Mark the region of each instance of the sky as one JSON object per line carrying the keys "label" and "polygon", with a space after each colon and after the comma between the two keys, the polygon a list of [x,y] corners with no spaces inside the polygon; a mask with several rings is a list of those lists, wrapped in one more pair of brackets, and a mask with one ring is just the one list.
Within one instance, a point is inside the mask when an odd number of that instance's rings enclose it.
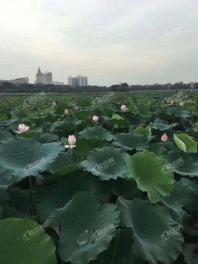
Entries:
{"label": "sky", "polygon": [[62,81],[66,83],[68,76],[83,75],[88,76],[90,85],[110,85],[125,82],[132,84],[143,84],[198,81],[198,0],[88,0],[0,0],[0,79],[11,79],[28,76],[31,82],[35,82],[35,75],[39,66],[44,71],[52,71],[54,81]]}

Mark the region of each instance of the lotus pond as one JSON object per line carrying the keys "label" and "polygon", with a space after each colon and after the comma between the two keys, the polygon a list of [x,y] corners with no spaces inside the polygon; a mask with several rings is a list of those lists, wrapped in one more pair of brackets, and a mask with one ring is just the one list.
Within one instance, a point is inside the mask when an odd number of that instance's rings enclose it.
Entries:
{"label": "lotus pond", "polygon": [[54,96],[49,96],[44,93],[28,96],[4,96],[0,98],[0,263],[5,264],[147,264],[198,264],[198,97],[197,93],[167,92],[119,94],[111,92],[106,94],[85,94]]}

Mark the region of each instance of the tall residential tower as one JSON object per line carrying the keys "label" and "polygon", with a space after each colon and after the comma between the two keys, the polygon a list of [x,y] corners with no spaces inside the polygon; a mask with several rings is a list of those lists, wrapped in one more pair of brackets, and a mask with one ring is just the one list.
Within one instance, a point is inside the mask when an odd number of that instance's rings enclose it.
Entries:
{"label": "tall residential tower", "polygon": [[86,76],[82,76],[80,75],[76,77],[71,77],[71,75],[68,79],[68,85],[72,87],[84,87],[88,86],[88,78]]}
{"label": "tall residential tower", "polygon": [[52,73],[50,72],[45,72],[43,73],[39,67],[38,70],[38,71],[36,75],[36,84],[53,84]]}

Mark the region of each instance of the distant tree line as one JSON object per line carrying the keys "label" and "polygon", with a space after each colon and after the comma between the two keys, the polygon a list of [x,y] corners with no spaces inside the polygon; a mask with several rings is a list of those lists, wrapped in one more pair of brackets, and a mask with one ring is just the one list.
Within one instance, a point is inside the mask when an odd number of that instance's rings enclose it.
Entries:
{"label": "distant tree line", "polygon": [[103,86],[99,86],[77,87],[71,87],[67,85],[50,85],[28,84],[14,84],[7,82],[4,82],[0,83],[0,93],[38,93],[42,92],[49,93],[70,93],[77,92],[75,93],[84,92],[90,92],[88,93],[95,92],[107,92],[111,91],[115,92],[119,92],[142,91],[152,91],[167,90],[171,91],[178,90],[197,90],[198,92],[198,83],[192,83],[186,84],[182,82],[177,83],[173,84],[164,84],[142,85],[132,85],[130,86],[126,83],[121,84],[117,85],[113,85],[109,87]]}

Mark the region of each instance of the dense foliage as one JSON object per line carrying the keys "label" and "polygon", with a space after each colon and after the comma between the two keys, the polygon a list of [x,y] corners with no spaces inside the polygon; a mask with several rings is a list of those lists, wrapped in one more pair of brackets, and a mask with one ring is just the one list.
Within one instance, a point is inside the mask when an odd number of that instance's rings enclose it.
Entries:
{"label": "dense foliage", "polygon": [[161,93],[117,95],[111,92],[103,95],[74,95],[50,97],[42,93],[33,96],[15,97],[4,97],[0,99],[0,263],[11,264],[61,264],[65,263],[80,264],[172,264],[198,264],[198,95],[194,93]]}
{"label": "dense foliage", "polygon": [[101,93],[113,91],[114,92],[118,92],[141,91],[178,91],[182,90],[191,91],[198,91],[198,83],[186,83],[180,82],[172,84],[171,83],[165,84],[140,85],[129,85],[126,83],[118,84],[107,87],[108,86],[102,86],[92,85],[85,87],[73,87],[66,85],[44,84],[46,85],[40,84],[17,84],[6,82],[0,82],[0,93],[12,93],[16,94],[21,93],[37,93],[41,92],[50,93],[85,93],[89,92],[90,93],[99,92]]}

